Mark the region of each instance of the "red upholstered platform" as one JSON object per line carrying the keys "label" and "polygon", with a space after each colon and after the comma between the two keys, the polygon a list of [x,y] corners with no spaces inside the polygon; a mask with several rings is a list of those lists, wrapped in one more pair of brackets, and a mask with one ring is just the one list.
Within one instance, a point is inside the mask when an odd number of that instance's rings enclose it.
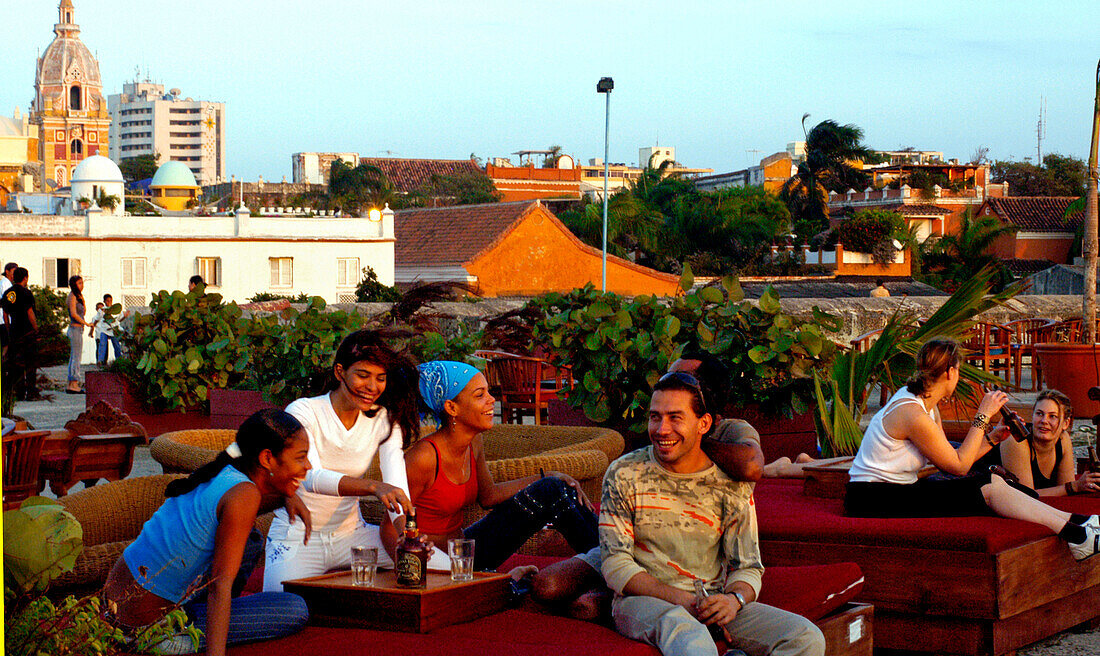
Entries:
{"label": "red upholstered platform", "polygon": [[[618,635],[614,630],[601,625],[528,610],[509,610],[473,622],[446,627],[428,634],[400,633],[360,629],[309,626],[303,632],[278,640],[238,646],[229,650],[230,656],[270,656],[274,654],[339,654],[343,656],[421,656],[426,654],[445,653],[452,656],[503,654],[510,656],[658,656],[658,650]],[[815,621],[831,616],[862,590],[863,575],[852,562],[812,567],[776,567],[766,569],[761,601],[802,614]],[[501,572],[521,564],[546,565],[561,559],[553,557],[515,556],[502,566]]]}
{"label": "red upholstered platform", "polygon": [[[858,600],[875,605],[875,647],[949,654],[1001,654],[1100,616],[1100,556],[1081,563],[1074,561],[1065,544],[1042,525],[993,517],[890,519],[851,518],[843,516],[841,500],[803,496],[801,480],[768,479],[758,483],[755,496],[764,562],[777,565],[841,562],[857,562],[867,579]],[[1100,497],[1053,498],[1052,506],[1089,515],[1100,512]]]}

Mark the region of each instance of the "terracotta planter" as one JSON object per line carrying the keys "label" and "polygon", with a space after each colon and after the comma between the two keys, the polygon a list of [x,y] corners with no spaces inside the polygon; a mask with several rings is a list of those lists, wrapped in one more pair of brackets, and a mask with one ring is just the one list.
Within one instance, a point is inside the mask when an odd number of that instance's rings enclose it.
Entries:
{"label": "terracotta planter", "polygon": [[1100,402],[1088,400],[1088,391],[1090,387],[1100,385],[1100,344],[1044,343],[1034,345],[1036,353],[1040,359],[1047,388],[1056,389],[1068,395],[1074,405],[1074,417],[1091,417],[1100,413]]}
{"label": "terracotta planter", "polygon": [[271,408],[281,408],[263,400],[261,391],[251,390],[212,389],[209,394],[210,410],[210,428],[217,429],[237,429],[245,419],[259,410]]}
{"label": "terracotta planter", "polygon": [[102,400],[129,415],[132,420],[145,428],[150,439],[165,432],[187,429],[204,429],[210,427],[210,418],[197,409],[180,412],[149,413],[134,395],[127,380],[121,374],[99,371],[86,371],[85,376],[86,408],[90,408],[98,401]]}

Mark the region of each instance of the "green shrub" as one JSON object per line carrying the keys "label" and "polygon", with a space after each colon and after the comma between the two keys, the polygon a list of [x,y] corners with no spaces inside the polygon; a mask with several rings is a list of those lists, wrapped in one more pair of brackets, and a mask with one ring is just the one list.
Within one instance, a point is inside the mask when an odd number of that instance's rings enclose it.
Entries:
{"label": "green shrub", "polygon": [[892,260],[895,250],[892,243],[894,239],[901,241],[906,240],[906,225],[903,217],[898,213],[881,210],[862,210],[857,212],[850,218],[840,223],[837,229],[838,240],[846,251],[850,251],[871,254],[875,262],[885,264]]}
{"label": "green shrub", "polygon": [[304,292],[294,296],[269,292],[259,292],[248,298],[248,301],[253,303],[274,301],[279,300],[286,300],[295,303],[309,303],[312,297]]}
{"label": "green shrub", "polygon": [[397,302],[403,294],[395,287],[386,285],[379,282],[377,274],[372,267],[367,267],[362,270],[363,277],[356,289],[356,302]]}

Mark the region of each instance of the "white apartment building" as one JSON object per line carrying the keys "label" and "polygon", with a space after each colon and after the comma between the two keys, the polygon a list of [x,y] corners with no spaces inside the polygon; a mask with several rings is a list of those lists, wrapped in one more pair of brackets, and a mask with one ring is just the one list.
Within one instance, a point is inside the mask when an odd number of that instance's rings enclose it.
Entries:
{"label": "white apartment building", "polygon": [[330,171],[334,161],[340,160],[352,168],[358,166],[360,157],[357,153],[336,153],[301,152],[292,154],[292,183],[329,184]]}
{"label": "white apartment building", "polygon": [[64,289],[71,274],[84,276],[89,312],[106,292],[126,308],[147,306],[151,295],[161,290],[186,290],[189,277],[202,274],[210,291],[219,293],[228,301],[246,302],[250,296],[263,291],[294,296],[302,292],[323,297],[328,302],[354,302],[354,292],[365,267],[373,268],[382,284],[394,284],[394,222],[392,209],[384,211],[379,219],[359,218],[259,217],[240,209],[234,216],[193,217],[155,216],[110,216],[94,209],[79,215],[0,214],[0,261],[14,261],[30,270],[30,283]]}
{"label": "white apartment building", "polygon": [[159,154],[159,164],[170,160],[185,163],[191,170],[200,186],[217,183],[226,179],[225,126],[225,103],[180,98],[180,89],[171,89],[165,94],[164,85],[147,81],[136,81],[123,84],[123,93],[108,96],[108,108],[111,119],[109,134],[109,157],[117,163],[127,158],[150,154]]}

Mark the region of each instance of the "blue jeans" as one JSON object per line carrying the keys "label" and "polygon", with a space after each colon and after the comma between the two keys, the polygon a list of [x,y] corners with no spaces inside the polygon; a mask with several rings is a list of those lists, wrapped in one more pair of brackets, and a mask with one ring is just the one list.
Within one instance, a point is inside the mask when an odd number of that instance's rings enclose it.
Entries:
{"label": "blue jeans", "polygon": [[82,356],[83,342],[83,328],[79,326],[70,326],[67,331],[67,335],[70,342],[70,356],[68,366],[68,381],[71,383],[80,381],[80,368]]}
{"label": "blue jeans", "polygon": [[463,530],[464,537],[475,540],[475,559],[474,568],[480,571],[496,569],[534,534],[549,524],[562,535],[576,552],[583,553],[599,545],[596,515],[578,501],[575,491],[568,484],[554,477],[545,477],[531,484],[509,499],[497,505],[483,518]]}
{"label": "blue jeans", "polygon": [[[234,581],[227,640],[228,645],[254,641],[273,639],[292,634],[302,629],[308,620],[308,609],[301,596],[284,592],[265,592],[243,596],[238,596],[263,552],[263,538],[257,530],[253,528],[246,544],[240,569]],[[199,646],[200,652],[206,648],[205,634],[207,621],[207,589],[204,588],[182,606],[195,627],[205,632]]]}
{"label": "blue jeans", "polygon": [[105,364],[107,360],[109,349],[109,341],[113,346],[116,359],[121,357],[122,353],[119,340],[116,336],[107,334],[100,334],[97,339],[97,350],[96,359],[98,364]]}

